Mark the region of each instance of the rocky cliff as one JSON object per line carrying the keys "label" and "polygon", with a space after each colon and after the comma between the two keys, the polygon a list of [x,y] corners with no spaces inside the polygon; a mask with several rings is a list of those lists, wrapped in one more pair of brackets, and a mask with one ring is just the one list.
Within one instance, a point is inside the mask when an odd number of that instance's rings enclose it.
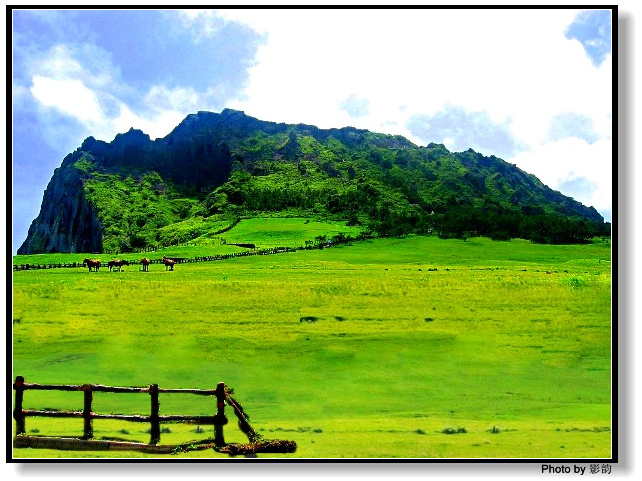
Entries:
{"label": "rocky cliff", "polygon": [[83,172],[76,168],[71,154],[61,167],[56,170],[45,191],[39,215],[32,223],[29,229],[27,238],[18,250],[18,254],[29,254],[47,252],[102,252],[102,226],[93,209],[85,197],[83,182]]}

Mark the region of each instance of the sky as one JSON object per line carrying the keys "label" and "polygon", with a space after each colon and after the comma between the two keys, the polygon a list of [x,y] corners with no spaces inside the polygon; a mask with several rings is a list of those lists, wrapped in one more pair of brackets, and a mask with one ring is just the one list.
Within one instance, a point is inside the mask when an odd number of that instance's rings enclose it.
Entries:
{"label": "sky", "polygon": [[323,128],[354,127],[404,136],[418,145],[442,143],[453,152],[472,150],[501,158],[536,176],[550,187],[595,208],[610,222],[612,203],[612,123],[613,75],[610,10],[550,9],[372,9],[265,9],[213,10],[13,10],[7,20],[12,26],[12,53],[13,253],[26,238],[28,227],[40,210],[43,193],[56,167],[89,136],[109,142],[132,127],[146,132],[152,139],[166,136],[190,113],[234,108],[261,120],[311,124]]}

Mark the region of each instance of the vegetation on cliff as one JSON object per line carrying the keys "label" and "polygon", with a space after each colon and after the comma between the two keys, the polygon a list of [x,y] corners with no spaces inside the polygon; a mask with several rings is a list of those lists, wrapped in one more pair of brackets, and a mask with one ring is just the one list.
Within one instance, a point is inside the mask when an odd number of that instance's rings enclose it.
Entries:
{"label": "vegetation on cliff", "polygon": [[105,250],[125,250],[185,241],[214,232],[231,219],[267,212],[342,220],[378,236],[395,236],[413,233],[462,238],[478,235],[499,239],[519,237],[545,243],[578,243],[599,235],[610,235],[610,227],[596,211],[543,185],[537,178],[494,156],[487,157],[473,151],[451,153],[441,143],[419,147],[402,137],[349,128],[323,130],[313,126],[280,124],[258,120],[236,111],[225,110],[220,114],[206,112],[190,115],[166,137],[152,141],[146,134],[133,129],[108,143],[89,138],[62,164],[73,164],[83,179],[84,194],[102,224],[102,243]]}

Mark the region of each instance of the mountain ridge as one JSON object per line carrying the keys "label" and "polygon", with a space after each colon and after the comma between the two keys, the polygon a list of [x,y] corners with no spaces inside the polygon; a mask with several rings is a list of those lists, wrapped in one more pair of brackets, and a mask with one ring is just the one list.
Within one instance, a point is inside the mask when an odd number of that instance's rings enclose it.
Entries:
{"label": "mountain ridge", "polygon": [[401,235],[412,232],[458,237],[476,234],[507,238],[520,236],[540,242],[585,241],[588,235],[598,233],[604,220],[597,211],[545,186],[538,178],[494,156],[485,156],[472,150],[451,153],[441,144],[416,145],[400,135],[382,134],[352,127],[321,129],[313,125],[276,123],[257,119],[237,110],[225,109],[220,113],[202,111],[188,115],[167,136],[153,140],[138,128],[117,134],[111,143],[87,137],[78,149],[65,157],[46,188],[41,209],[18,253],[102,251],[143,247],[159,241],[159,231],[178,222],[220,216],[250,215],[262,211],[295,211],[341,218],[379,235]]}

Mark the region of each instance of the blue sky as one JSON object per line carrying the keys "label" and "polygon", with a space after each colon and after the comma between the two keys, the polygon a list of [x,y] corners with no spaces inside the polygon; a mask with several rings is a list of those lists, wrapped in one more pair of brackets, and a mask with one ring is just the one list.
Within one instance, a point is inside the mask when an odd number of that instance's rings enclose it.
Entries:
{"label": "blue sky", "polygon": [[487,155],[496,155],[539,177],[545,184],[595,208],[610,221],[612,189],[612,96],[611,11],[594,10],[428,10],[228,10],[16,10],[12,11],[13,217],[13,253],[25,239],[30,222],[37,216],[46,185],[66,154],[76,149],[88,135],[107,141],[134,126],[154,138],[166,136],[185,116],[203,109],[218,112],[229,106],[269,121],[313,124],[323,128],[350,126],[405,136],[417,144],[442,143],[455,152],[472,148]]}

